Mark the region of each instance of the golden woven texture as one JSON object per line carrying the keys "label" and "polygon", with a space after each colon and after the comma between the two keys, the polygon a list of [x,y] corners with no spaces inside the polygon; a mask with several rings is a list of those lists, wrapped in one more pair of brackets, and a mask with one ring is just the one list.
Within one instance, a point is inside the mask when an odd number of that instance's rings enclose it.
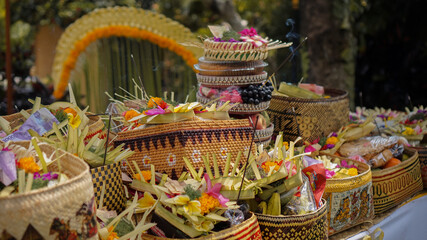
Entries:
{"label": "golden woven texture", "polygon": [[281,48],[290,46],[292,43],[282,43],[278,41],[270,42],[266,45],[262,45],[261,47],[255,47],[252,43],[248,42],[216,42],[211,39],[205,39],[203,43],[204,52],[204,56],[206,59],[226,61],[248,61],[263,60],[267,58],[269,50]]}
{"label": "golden woven texture", "polygon": [[[0,197],[0,236],[11,236],[17,239],[57,239],[59,234],[68,237],[75,236],[82,239],[98,239],[97,233],[93,187],[88,165],[82,159],[58,149],[58,154],[61,168],[60,171],[68,176],[70,180],[52,187],[48,187],[21,194],[17,194],[4,197]],[[39,144],[40,149],[49,156],[56,150],[49,145],[45,144]],[[48,171],[58,171],[57,161],[48,167]],[[13,143],[28,148],[29,142],[25,142]]]}
{"label": "golden woven texture", "polygon": [[206,86],[224,87],[235,86],[244,86],[252,84],[257,84],[261,83],[267,79],[267,72],[263,72],[260,74],[255,75],[237,76],[215,76],[196,74],[198,82]]}
{"label": "golden woven texture", "polygon": [[348,93],[341,90],[329,89],[325,89],[325,94],[331,96],[330,98],[312,99],[307,99],[288,97],[277,96],[273,95],[269,107],[267,111],[271,121],[275,126],[274,134],[277,134],[283,130],[285,141],[294,141],[300,136],[306,141],[312,141],[318,138],[328,135],[330,132],[337,131],[343,126],[347,125],[349,116],[349,104]]}
{"label": "golden woven texture", "polygon": [[291,240],[298,239],[308,239],[313,240],[328,239],[328,235],[327,231],[328,227],[327,218],[327,206],[325,200],[323,200],[323,204],[321,208],[312,213],[299,215],[277,216],[254,213],[258,218],[263,240],[283,240],[287,239]]}
{"label": "golden woven texture", "polygon": [[[228,153],[232,154],[232,159],[236,158],[238,152],[249,148],[252,137],[252,129],[247,119],[243,120],[226,120],[204,121],[185,121],[153,126],[149,128],[120,132],[114,142],[116,146],[125,142],[125,148],[129,148],[136,152],[128,160],[128,162],[136,161],[140,169],[150,169],[150,164],[153,164],[158,172],[165,172],[172,178],[178,178],[183,171],[187,171],[183,157],[187,157],[195,168],[204,167],[202,157],[209,153],[211,158],[214,152],[217,158],[218,166],[221,168],[225,166],[226,158]],[[210,161],[212,165],[214,161]]]}
{"label": "golden woven texture", "polygon": [[[252,215],[251,217],[240,224],[236,226],[223,230],[219,232],[215,232],[203,237],[195,238],[193,239],[204,240],[212,239],[225,240],[260,240],[262,239],[259,225],[256,216]],[[172,238],[166,238],[154,236],[153,235],[143,234],[142,237],[143,240],[177,240]]]}
{"label": "golden woven texture", "polygon": [[[178,43],[182,43],[190,41],[199,41],[191,32],[190,30],[181,24],[155,12],[136,8],[126,7],[112,7],[110,8],[105,8],[97,9],[82,17],[77,20],[71,25],[67,27],[59,40],[56,48],[52,72],[52,77],[54,81],[54,87],[58,86],[63,69],[63,65],[72,50],[75,43],[83,38],[88,33],[97,28],[101,28],[111,26],[126,26],[138,28],[142,30],[146,30],[160,36],[175,40]],[[185,47],[193,52],[196,57],[202,54],[200,48],[190,47]]]}
{"label": "golden woven texture", "polygon": [[338,233],[365,222],[371,221],[374,217],[373,193],[372,188],[372,173],[369,165],[353,160],[335,156],[327,155],[333,158],[345,159],[349,165],[356,165],[359,175],[351,177],[339,179],[327,179],[323,197],[327,200],[328,216],[328,234],[331,235]]}
{"label": "golden woven texture", "polygon": [[[258,113],[267,110],[269,107],[270,101],[264,101],[257,105],[253,104],[249,104],[241,103],[233,107],[229,110],[229,113],[234,114],[245,114]],[[207,104],[213,100],[200,95],[199,93],[196,94],[197,100],[197,101],[203,104]]]}
{"label": "golden woven texture", "polygon": [[97,206],[98,206],[101,198],[102,188],[105,183],[104,197],[103,200],[103,206],[110,210],[114,210],[119,213],[124,210],[126,206],[126,202],[121,173],[121,162],[117,162],[109,165],[102,166],[95,168],[90,169]]}
{"label": "golden woven texture", "polygon": [[420,165],[421,171],[422,180],[424,189],[427,189],[427,148],[425,147],[411,147],[418,152]]}
{"label": "golden woven texture", "polygon": [[418,152],[412,149],[405,148],[405,153],[410,155],[410,158],[395,166],[382,170],[372,171],[372,182],[374,197],[374,203],[375,213],[378,214],[384,212],[393,207],[398,205],[415,194],[423,189],[423,184],[422,182],[420,164],[418,158]]}

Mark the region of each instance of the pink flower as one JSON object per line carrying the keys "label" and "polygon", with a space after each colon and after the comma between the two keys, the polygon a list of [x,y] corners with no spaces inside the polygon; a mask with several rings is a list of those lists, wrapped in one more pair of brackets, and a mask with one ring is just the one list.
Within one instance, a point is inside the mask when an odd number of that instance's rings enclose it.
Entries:
{"label": "pink flower", "polygon": [[243,36],[248,36],[252,37],[258,35],[256,30],[252,27],[249,29],[245,29],[239,32],[240,35]]}
{"label": "pink flower", "polygon": [[313,152],[317,150],[312,146],[307,146],[304,150],[305,153],[309,152]]}
{"label": "pink flower", "polygon": [[344,160],[342,160],[341,162],[341,166],[340,164],[339,167],[344,168],[358,168],[354,165],[350,165]]}
{"label": "pink flower", "polygon": [[157,106],[157,108],[152,109],[144,111],[143,114],[146,115],[153,116],[151,115],[165,114],[165,110],[163,109],[159,106]]}
{"label": "pink flower", "polygon": [[211,196],[219,200],[220,204],[224,207],[226,207],[226,203],[229,202],[229,199],[225,198],[224,196],[220,194],[220,192],[222,185],[221,183],[216,183],[213,187],[211,181],[208,175],[205,172],[204,177],[204,178],[207,184],[207,189],[206,193]]}
{"label": "pink flower", "polygon": [[335,174],[335,172],[327,169],[325,169],[326,177],[328,179],[332,178]]}

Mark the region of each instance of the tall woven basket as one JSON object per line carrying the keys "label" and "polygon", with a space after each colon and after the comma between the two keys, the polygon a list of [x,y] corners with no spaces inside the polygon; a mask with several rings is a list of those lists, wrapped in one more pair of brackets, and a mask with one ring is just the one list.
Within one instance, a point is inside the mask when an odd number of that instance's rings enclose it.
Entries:
{"label": "tall woven basket", "polygon": [[319,240],[328,239],[327,205],[325,200],[323,200],[323,204],[321,208],[312,213],[300,215],[278,216],[268,215],[255,213],[258,219],[263,240],[283,240],[304,239]]}
{"label": "tall woven basket", "polygon": [[382,170],[372,171],[372,182],[374,197],[374,202],[375,214],[382,213],[400,204],[423,189],[423,185],[421,176],[420,165],[418,158],[418,154],[414,149],[405,148],[405,153],[410,155],[410,158],[395,166]]}
{"label": "tall woven basket", "polygon": [[104,185],[103,207],[105,207],[109,210],[114,210],[118,213],[122,212],[126,206],[126,202],[122,179],[121,170],[121,161],[114,163],[90,169],[97,206],[99,206],[100,201],[102,196],[102,189]]}
{"label": "tall woven basket", "polygon": [[349,113],[349,104],[348,93],[342,90],[330,89],[325,89],[325,94],[331,96],[330,98],[312,99],[306,99],[290,97],[277,96],[273,95],[269,107],[267,111],[274,126],[274,134],[277,134],[283,130],[284,136],[284,140],[289,141],[293,141],[300,136],[306,141],[312,141],[316,139],[329,134],[330,132],[337,131],[343,126],[347,125]]}
{"label": "tall woven basket", "polygon": [[[222,240],[232,239],[237,240],[259,240],[263,239],[261,235],[260,227],[256,216],[252,214],[250,218],[246,220],[242,223],[233,227],[223,230],[219,232],[215,232],[203,237],[194,238],[200,240],[207,240],[209,239]],[[173,238],[168,238],[153,236],[154,235],[143,234],[142,237],[143,240],[173,240]]]}
{"label": "tall woven basket", "polygon": [[188,121],[159,125],[150,128],[120,132],[114,142],[115,146],[125,143],[125,146],[136,152],[128,160],[127,162],[136,161],[140,169],[150,169],[150,164],[153,164],[158,172],[167,173],[171,178],[175,179],[180,176],[183,171],[187,171],[183,157],[187,157],[192,163],[195,168],[204,167],[202,157],[209,153],[211,157],[214,152],[217,158],[218,166],[222,169],[225,165],[228,152],[232,155],[232,159],[236,156],[238,152],[249,148],[252,137],[252,131],[248,119],[244,120],[226,120],[204,121]]}
{"label": "tall woven basket", "polygon": [[418,152],[419,159],[421,171],[422,180],[424,189],[427,189],[427,147],[411,147]]}
{"label": "tall woven basket", "polygon": [[372,173],[369,165],[348,159],[346,159],[347,163],[351,165],[356,165],[359,174],[356,176],[340,179],[328,179],[326,185],[323,197],[327,200],[327,216],[329,228],[328,233],[330,235],[340,232],[357,225],[372,220],[374,217],[374,211],[372,185]]}
{"label": "tall woven basket", "polygon": [[[0,197],[0,239],[97,239],[96,210],[96,206],[94,203],[94,195],[91,178],[88,165],[82,159],[58,149],[60,158],[60,171],[68,176],[70,180],[52,187],[48,187],[21,194]],[[56,150],[49,145],[45,144],[39,144],[40,149],[49,156]],[[57,161],[48,167],[48,171],[58,171]],[[29,147],[29,142],[19,142],[18,145],[25,147]]]}

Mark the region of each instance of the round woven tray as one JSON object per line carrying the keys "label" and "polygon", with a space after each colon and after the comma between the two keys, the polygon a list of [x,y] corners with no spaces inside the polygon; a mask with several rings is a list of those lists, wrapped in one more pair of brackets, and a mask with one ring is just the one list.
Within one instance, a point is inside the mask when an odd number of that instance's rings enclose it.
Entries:
{"label": "round woven tray", "polygon": [[268,54],[268,50],[266,45],[259,47],[254,46],[251,42],[216,42],[210,39],[204,39],[204,57],[207,59],[217,60],[232,61],[248,61],[263,60],[267,58]]}
{"label": "round woven tray", "polygon": [[271,137],[273,134],[274,129],[274,125],[272,122],[266,129],[258,130],[255,131],[255,141],[261,142],[267,140],[271,139]]}
{"label": "round woven tray", "polygon": [[265,71],[260,74],[253,75],[239,76],[210,76],[206,75],[196,74],[198,82],[206,86],[224,87],[235,86],[241,86],[253,84],[257,84],[261,83],[267,79],[267,71],[266,73]]}
{"label": "round woven tray", "polygon": [[[267,102],[262,102],[258,105],[250,104],[245,104],[243,103],[239,104],[231,109],[229,111],[230,114],[249,114],[258,113],[264,111],[269,108],[270,101],[265,101]],[[206,104],[212,100],[202,96],[198,93],[197,94],[197,101],[203,104]]]}

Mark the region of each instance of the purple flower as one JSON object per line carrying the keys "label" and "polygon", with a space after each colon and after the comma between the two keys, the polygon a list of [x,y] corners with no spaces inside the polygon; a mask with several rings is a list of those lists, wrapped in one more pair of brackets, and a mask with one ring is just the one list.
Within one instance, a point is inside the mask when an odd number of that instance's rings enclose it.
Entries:
{"label": "purple flower", "polygon": [[39,172],[35,172],[33,176],[33,179],[37,179],[42,177],[41,176]]}
{"label": "purple flower", "polygon": [[326,147],[326,149],[330,149],[335,147],[335,145],[333,144],[327,144]]}
{"label": "purple flower", "polygon": [[304,150],[305,153],[310,152],[314,152],[317,150],[312,146],[307,146]]}
{"label": "purple flower", "polygon": [[50,172],[46,173],[42,175],[39,174],[41,173],[36,172],[35,174],[34,172],[33,178],[36,179],[42,178],[42,180],[46,181],[55,180],[53,179],[58,179],[59,175],[55,173],[53,174]]}
{"label": "purple flower", "polygon": [[333,137],[337,137],[338,136],[336,132],[332,132],[331,136]]}
{"label": "purple flower", "polygon": [[354,165],[350,165],[344,160],[342,160],[341,163],[342,164],[337,166],[339,167],[342,168],[358,168]]}

